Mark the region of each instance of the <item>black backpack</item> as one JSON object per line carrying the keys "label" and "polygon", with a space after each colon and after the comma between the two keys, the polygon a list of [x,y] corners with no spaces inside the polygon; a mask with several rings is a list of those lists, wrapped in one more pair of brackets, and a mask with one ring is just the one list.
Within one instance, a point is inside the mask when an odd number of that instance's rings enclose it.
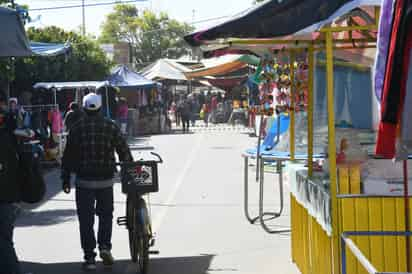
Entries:
{"label": "black backpack", "polygon": [[46,184],[44,180],[43,173],[41,168],[39,156],[37,153],[33,152],[32,145],[26,145],[24,144],[19,147],[19,167],[18,180],[20,185],[21,193],[21,201],[28,203],[37,203],[41,201],[44,197],[46,193]]}
{"label": "black backpack", "polygon": [[4,129],[0,129],[0,201],[7,202],[16,202],[20,201],[20,184],[18,179],[19,167],[19,156],[17,150],[16,144],[13,139],[9,132]]}

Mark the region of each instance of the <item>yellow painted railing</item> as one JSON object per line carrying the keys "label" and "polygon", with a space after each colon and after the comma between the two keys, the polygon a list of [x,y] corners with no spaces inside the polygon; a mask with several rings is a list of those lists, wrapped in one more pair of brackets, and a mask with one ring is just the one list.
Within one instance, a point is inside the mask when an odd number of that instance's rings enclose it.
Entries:
{"label": "yellow painted railing", "polygon": [[[338,234],[348,231],[405,231],[404,197],[373,197],[361,195],[359,166],[338,167],[339,196],[337,200],[340,214],[338,222],[340,226]],[[292,258],[303,274],[333,274],[332,262],[337,260],[339,264],[339,272],[342,262],[340,255],[335,259],[336,253],[332,252],[333,240],[309,213],[306,208],[299,204],[292,194],[291,199],[292,247]],[[368,260],[381,272],[407,272],[406,241],[406,236],[354,236],[353,240]],[[352,274],[368,274],[350,251],[346,249],[347,273]],[[412,197],[409,202],[412,208]],[[412,240],[409,240],[412,245]]]}

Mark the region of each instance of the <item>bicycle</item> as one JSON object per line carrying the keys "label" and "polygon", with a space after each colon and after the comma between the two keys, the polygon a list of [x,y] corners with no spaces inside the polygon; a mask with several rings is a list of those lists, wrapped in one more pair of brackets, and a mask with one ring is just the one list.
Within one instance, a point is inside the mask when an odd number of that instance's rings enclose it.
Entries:
{"label": "bicycle", "polygon": [[162,158],[154,152],[149,153],[158,158],[154,160],[147,160],[141,159],[134,162],[126,162],[116,164],[121,167],[121,174],[122,192],[127,195],[126,208],[126,216],[118,218],[117,222],[119,226],[126,226],[129,233],[129,245],[131,258],[133,262],[138,264],[138,267],[141,274],[146,274],[148,270],[149,260],[149,254],[158,254],[158,251],[149,251],[150,247],[154,247],[155,241],[152,231],[150,217],[146,203],[142,196],[149,193],[158,192],[159,190],[157,165],[163,162]]}

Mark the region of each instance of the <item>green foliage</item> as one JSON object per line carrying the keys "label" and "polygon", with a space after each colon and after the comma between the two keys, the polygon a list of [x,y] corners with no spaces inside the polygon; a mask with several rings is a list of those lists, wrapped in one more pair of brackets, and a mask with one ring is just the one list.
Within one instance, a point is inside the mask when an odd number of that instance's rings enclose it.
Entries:
{"label": "green foliage", "polygon": [[47,42],[52,43],[61,43],[70,42],[72,46],[72,50],[70,54],[66,56],[44,57],[16,58],[15,62],[13,89],[18,91],[25,90],[30,90],[32,85],[36,82],[41,81],[45,82],[50,81],[73,81],[102,80],[108,75],[112,64],[106,57],[104,53],[99,47],[97,42],[89,38],[80,35],[74,32],[67,32],[57,27],[52,26],[41,29],[31,28],[27,29],[27,35],[31,41]]}
{"label": "green foliage", "polygon": [[11,1],[9,0],[0,0],[0,6],[11,6]]}
{"label": "green foliage", "polygon": [[151,11],[147,10],[140,14],[134,5],[120,4],[115,6],[115,11],[108,15],[102,26],[102,33],[99,39],[100,42],[105,43],[127,42],[131,44],[133,57],[137,66],[143,66],[160,58],[178,58],[188,53],[188,48],[182,37],[194,29],[189,25],[170,18],[166,13],[161,13],[157,15]]}

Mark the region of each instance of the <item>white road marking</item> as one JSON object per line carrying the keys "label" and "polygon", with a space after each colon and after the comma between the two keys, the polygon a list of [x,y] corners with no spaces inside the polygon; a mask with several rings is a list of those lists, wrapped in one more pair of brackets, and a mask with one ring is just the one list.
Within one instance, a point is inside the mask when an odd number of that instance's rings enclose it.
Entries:
{"label": "white road marking", "polygon": [[[166,204],[172,204],[176,196],[178,191],[183,183],[186,176],[190,168],[194,162],[198,152],[202,144],[204,134],[199,134],[194,145],[191,150],[189,156],[186,161],[174,185],[172,190],[169,195],[165,203]],[[158,231],[166,215],[169,208],[164,206],[161,211],[157,215],[153,223],[152,227],[154,232]]]}

